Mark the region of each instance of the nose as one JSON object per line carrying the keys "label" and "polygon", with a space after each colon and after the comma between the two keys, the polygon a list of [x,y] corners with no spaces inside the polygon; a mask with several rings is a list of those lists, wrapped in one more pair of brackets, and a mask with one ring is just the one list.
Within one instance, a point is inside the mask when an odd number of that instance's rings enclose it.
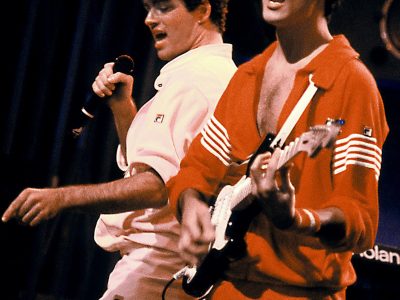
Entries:
{"label": "nose", "polygon": [[144,22],[146,26],[147,26],[151,29],[152,29],[157,25],[157,21],[156,16],[154,13],[153,9],[150,9],[148,12]]}

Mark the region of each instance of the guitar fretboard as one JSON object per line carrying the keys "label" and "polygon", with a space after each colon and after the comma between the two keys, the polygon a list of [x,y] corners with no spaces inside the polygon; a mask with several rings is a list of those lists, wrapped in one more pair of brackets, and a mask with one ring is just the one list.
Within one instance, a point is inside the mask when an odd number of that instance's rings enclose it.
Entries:
{"label": "guitar fretboard", "polygon": [[[249,195],[251,194],[252,188],[252,182],[250,177],[248,177],[244,180],[240,180],[234,187],[234,190],[232,194],[231,203],[231,210],[235,207],[243,200]],[[278,166],[277,171],[282,167],[291,159],[301,151],[300,148],[301,138],[297,138],[290,143],[281,151],[280,156],[278,160]]]}

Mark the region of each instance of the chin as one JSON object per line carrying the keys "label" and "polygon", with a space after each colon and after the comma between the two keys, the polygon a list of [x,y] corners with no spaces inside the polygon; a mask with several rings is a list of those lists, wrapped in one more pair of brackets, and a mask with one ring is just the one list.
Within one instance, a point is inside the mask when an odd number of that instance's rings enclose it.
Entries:
{"label": "chin", "polygon": [[186,52],[187,51],[179,52],[175,52],[159,50],[157,51],[157,55],[159,59],[164,61],[168,61],[172,60],[178,56]]}
{"label": "chin", "polygon": [[282,14],[280,13],[275,12],[271,11],[264,11],[263,15],[263,19],[268,23],[271,24],[277,22],[282,18]]}
{"label": "chin", "polygon": [[286,19],[282,16],[280,14],[280,16],[269,14],[265,14],[263,17],[264,21],[269,24],[276,27],[277,26],[285,26],[287,22],[286,23]]}
{"label": "chin", "polygon": [[169,61],[172,59],[170,58],[159,54],[157,55],[160,60],[165,61]]}
{"label": "chin", "polygon": [[174,55],[176,54],[163,50],[165,51],[161,50],[157,50],[157,55],[159,59],[165,61],[169,61],[175,58],[178,55]]}

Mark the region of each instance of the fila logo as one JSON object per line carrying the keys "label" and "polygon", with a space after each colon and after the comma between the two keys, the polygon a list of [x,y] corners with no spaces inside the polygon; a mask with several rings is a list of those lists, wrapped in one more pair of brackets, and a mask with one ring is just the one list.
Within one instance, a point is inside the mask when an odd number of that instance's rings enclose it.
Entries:
{"label": "fila logo", "polygon": [[157,114],[154,120],[155,123],[162,123],[164,118],[164,114]]}
{"label": "fila logo", "polygon": [[372,137],[372,128],[365,126],[364,125],[363,131],[363,135],[368,137]]}

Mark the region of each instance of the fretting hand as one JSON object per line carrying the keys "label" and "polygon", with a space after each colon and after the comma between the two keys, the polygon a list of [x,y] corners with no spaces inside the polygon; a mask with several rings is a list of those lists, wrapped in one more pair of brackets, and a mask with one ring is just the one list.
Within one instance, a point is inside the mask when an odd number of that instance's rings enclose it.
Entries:
{"label": "fretting hand", "polygon": [[250,175],[253,182],[252,194],[262,207],[263,211],[274,225],[281,229],[285,229],[291,226],[294,220],[295,212],[295,190],[290,180],[290,169],[291,165],[282,166],[278,171],[278,163],[281,153],[281,149],[277,148],[272,155],[268,152],[257,156],[252,165],[250,171]]}

